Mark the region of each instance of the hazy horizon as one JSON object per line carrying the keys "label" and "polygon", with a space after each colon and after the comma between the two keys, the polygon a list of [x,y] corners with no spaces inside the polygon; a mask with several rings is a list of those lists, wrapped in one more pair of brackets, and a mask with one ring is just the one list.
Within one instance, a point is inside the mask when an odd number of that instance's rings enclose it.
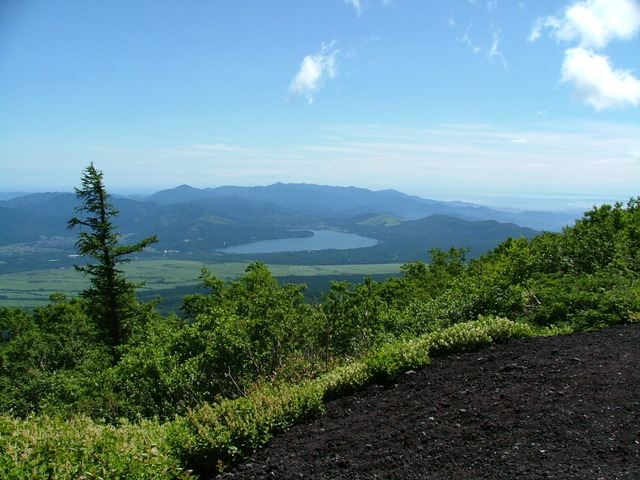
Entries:
{"label": "hazy horizon", "polygon": [[[626,203],[629,199],[637,197],[632,195],[628,197],[620,198],[613,195],[606,195],[594,196],[582,193],[568,193],[561,196],[531,192],[502,192],[497,195],[490,192],[473,192],[461,193],[457,196],[451,193],[431,192],[434,194],[417,194],[390,187],[389,190],[395,190],[407,195],[416,196],[426,199],[447,202],[461,202],[474,204],[491,208],[506,210],[533,210],[555,212],[582,213],[591,209],[594,205],[611,204],[618,202]],[[108,193],[115,197],[147,197],[161,191],[173,189],[185,184],[196,189],[217,188],[230,186],[249,187],[263,187],[271,185],[216,185],[205,187],[196,187],[188,183],[155,190],[113,190],[106,185]],[[54,189],[47,189],[27,191],[0,191],[0,201],[25,195],[44,193],[73,193],[73,188],[68,190]],[[307,182],[308,184],[335,187],[346,187],[365,188],[357,185],[330,185]],[[389,189],[367,189],[374,191]],[[275,182],[279,183],[297,183],[295,182]]]}

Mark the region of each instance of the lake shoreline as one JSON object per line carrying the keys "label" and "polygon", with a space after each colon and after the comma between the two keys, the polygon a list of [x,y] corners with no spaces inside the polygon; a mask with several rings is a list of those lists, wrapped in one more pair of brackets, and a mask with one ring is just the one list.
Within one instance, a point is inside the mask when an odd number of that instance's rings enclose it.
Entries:
{"label": "lake shoreline", "polygon": [[348,233],[331,230],[304,230],[313,234],[310,236],[298,237],[259,241],[246,244],[228,247],[215,251],[226,254],[250,254],[277,253],[327,250],[331,249],[344,250],[370,247],[378,244],[379,240],[373,238],[365,237],[352,233]]}

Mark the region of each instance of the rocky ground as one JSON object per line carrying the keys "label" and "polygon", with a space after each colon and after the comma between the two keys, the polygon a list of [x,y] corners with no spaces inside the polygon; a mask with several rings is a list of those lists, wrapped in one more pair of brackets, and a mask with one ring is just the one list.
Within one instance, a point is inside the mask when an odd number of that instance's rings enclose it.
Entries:
{"label": "rocky ground", "polygon": [[278,436],[245,463],[222,477],[229,479],[432,479],[506,479],[531,480],[536,479],[590,480],[640,479],[640,324],[635,324],[565,336],[516,340],[474,352],[434,360],[428,368],[418,372],[407,372],[391,387],[372,386],[361,393],[329,403],[327,412]]}

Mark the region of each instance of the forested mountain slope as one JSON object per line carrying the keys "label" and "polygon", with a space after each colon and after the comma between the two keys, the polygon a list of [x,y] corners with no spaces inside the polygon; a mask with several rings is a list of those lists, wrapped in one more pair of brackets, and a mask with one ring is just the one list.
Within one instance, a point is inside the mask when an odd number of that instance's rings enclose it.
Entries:
{"label": "forested mountain slope", "polygon": [[[111,200],[119,212],[119,232],[127,238],[134,240],[157,234],[159,241],[155,248],[160,251],[169,250],[185,253],[214,254],[218,249],[257,241],[310,235],[309,229],[332,229],[360,234],[380,240],[378,246],[349,252],[341,251],[319,254],[296,254],[296,258],[308,257],[308,262],[321,257],[320,263],[372,263],[401,262],[424,258],[430,248],[447,248],[452,245],[469,248],[473,257],[492,249],[507,237],[533,236],[537,231],[506,222],[504,213],[466,204],[438,202],[412,197],[393,191],[372,192],[368,190],[351,188],[277,184],[269,187],[228,187],[200,190],[185,186],[156,194],[143,201],[121,198]],[[73,194],[65,193],[31,194],[0,203],[0,219],[6,227],[0,230],[0,245],[35,242],[54,237],[72,238],[74,234],[66,229],[66,221],[73,216],[77,201]],[[392,226],[372,224],[366,220],[386,215],[400,219]]]}

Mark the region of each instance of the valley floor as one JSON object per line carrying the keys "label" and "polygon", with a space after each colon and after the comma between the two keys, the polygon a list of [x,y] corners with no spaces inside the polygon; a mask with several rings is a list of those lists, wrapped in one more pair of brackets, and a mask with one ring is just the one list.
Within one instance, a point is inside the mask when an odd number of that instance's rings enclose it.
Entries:
{"label": "valley floor", "polygon": [[236,480],[266,478],[289,479],[510,479],[616,480],[614,479],[640,479],[640,323],[572,335],[516,340],[475,352],[435,360],[428,368],[418,372],[408,372],[392,387],[374,386],[353,396],[331,402],[325,414],[293,428],[274,439],[251,459],[223,477]]}

